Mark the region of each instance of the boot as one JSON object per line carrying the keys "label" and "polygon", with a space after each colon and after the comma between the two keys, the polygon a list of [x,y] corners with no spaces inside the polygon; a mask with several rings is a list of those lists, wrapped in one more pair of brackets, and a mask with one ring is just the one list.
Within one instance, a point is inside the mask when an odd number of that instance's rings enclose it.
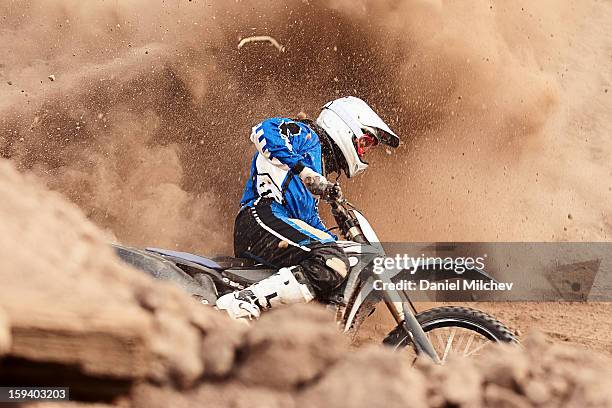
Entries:
{"label": "boot", "polygon": [[[310,302],[314,297],[307,284],[299,282],[294,273],[302,278],[301,269],[298,265],[290,268],[282,268],[275,274],[242,290],[224,295],[219,298],[216,303],[217,308],[221,310],[226,310],[230,316],[235,319],[244,318],[252,319],[260,317],[261,311],[281,304],[304,303]],[[305,278],[300,281],[305,282]]]}

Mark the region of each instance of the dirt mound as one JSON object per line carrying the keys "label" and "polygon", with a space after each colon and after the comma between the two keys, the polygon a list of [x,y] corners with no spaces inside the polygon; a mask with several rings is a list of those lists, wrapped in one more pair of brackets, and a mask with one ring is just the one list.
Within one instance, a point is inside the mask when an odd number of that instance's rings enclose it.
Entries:
{"label": "dirt mound", "polygon": [[[208,310],[203,310],[176,288],[154,281],[120,263],[106,242],[104,235],[84,217],[77,207],[66,202],[59,194],[46,191],[33,179],[19,174],[8,161],[1,161],[0,166],[0,263],[0,351],[9,352],[0,375],[1,381],[18,383],[22,377],[33,383],[53,383],[65,373],[68,380],[78,380],[90,384],[90,380],[102,377],[112,379],[118,387],[139,380],[188,385],[203,375],[222,375],[231,368],[237,339],[243,328]],[[216,353],[203,355],[202,344],[215,344]],[[6,330],[7,324],[10,328],[10,337]]]}
{"label": "dirt mound", "polygon": [[32,178],[18,173],[9,162],[0,161],[0,280],[0,382],[4,385],[70,385],[73,402],[56,406],[77,406],[80,401],[98,402],[102,405],[145,407],[186,407],[207,405],[221,407],[346,407],[373,407],[516,406],[612,406],[612,367],[606,358],[568,347],[552,345],[537,337],[527,343],[525,348],[493,347],[474,360],[451,359],[445,368],[420,360],[413,369],[404,356],[378,346],[355,351],[338,331],[330,312],[318,306],[303,305],[271,311],[250,328],[227,319],[225,315],[203,306],[170,285],[157,282],[119,262],[105,242],[104,237],[76,208],[56,193],[46,191]]}

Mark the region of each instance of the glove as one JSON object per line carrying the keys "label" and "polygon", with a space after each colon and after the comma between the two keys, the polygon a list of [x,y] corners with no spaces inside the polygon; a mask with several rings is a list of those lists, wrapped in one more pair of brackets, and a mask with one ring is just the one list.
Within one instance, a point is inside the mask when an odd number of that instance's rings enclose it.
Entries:
{"label": "glove", "polygon": [[342,197],[343,196],[341,188],[339,184],[337,183],[333,183],[329,182],[325,191],[322,197],[324,200],[328,201],[338,199]]}
{"label": "glove", "polygon": [[307,167],[303,167],[305,168],[299,173],[300,180],[301,179],[306,187],[313,195],[317,196],[321,196],[325,193],[328,188],[330,184],[326,178],[322,175]]}

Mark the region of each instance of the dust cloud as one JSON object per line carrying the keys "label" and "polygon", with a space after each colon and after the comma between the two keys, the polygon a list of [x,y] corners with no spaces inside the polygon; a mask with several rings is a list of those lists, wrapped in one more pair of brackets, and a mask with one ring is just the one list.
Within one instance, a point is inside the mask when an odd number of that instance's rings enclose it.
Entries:
{"label": "dust cloud", "polygon": [[[612,233],[612,179],[610,131],[612,42],[606,28],[612,20],[611,4],[598,2],[489,2],[301,0],[277,1],[119,1],[36,0],[2,2],[0,14],[0,156],[12,159],[22,171],[30,171],[80,206],[89,218],[125,244],[163,246],[205,253],[229,251],[231,230],[252,151],[248,137],[251,126],[268,116],[293,115],[302,110],[314,117],[322,104],[336,97],[353,94],[368,101],[403,139],[402,147],[390,154],[382,150],[372,155],[370,171],[363,177],[343,183],[353,202],[364,209],[383,240],[607,240]],[[263,42],[236,48],[240,39],[252,35],[271,35],[287,48],[284,53]]]}

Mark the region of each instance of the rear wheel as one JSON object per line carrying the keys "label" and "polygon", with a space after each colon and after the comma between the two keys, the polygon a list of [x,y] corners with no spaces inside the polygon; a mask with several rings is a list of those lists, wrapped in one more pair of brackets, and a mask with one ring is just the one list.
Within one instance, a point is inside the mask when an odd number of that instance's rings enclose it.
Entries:
{"label": "rear wheel", "polygon": [[[477,355],[491,343],[519,343],[513,333],[502,323],[488,314],[472,308],[448,306],[431,309],[417,314],[416,317],[436,351],[441,362],[444,363],[451,354],[470,356]],[[399,325],[387,335],[383,343],[397,350],[407,351],[416,357],[414,346],[409,336],[401,325]]]}

